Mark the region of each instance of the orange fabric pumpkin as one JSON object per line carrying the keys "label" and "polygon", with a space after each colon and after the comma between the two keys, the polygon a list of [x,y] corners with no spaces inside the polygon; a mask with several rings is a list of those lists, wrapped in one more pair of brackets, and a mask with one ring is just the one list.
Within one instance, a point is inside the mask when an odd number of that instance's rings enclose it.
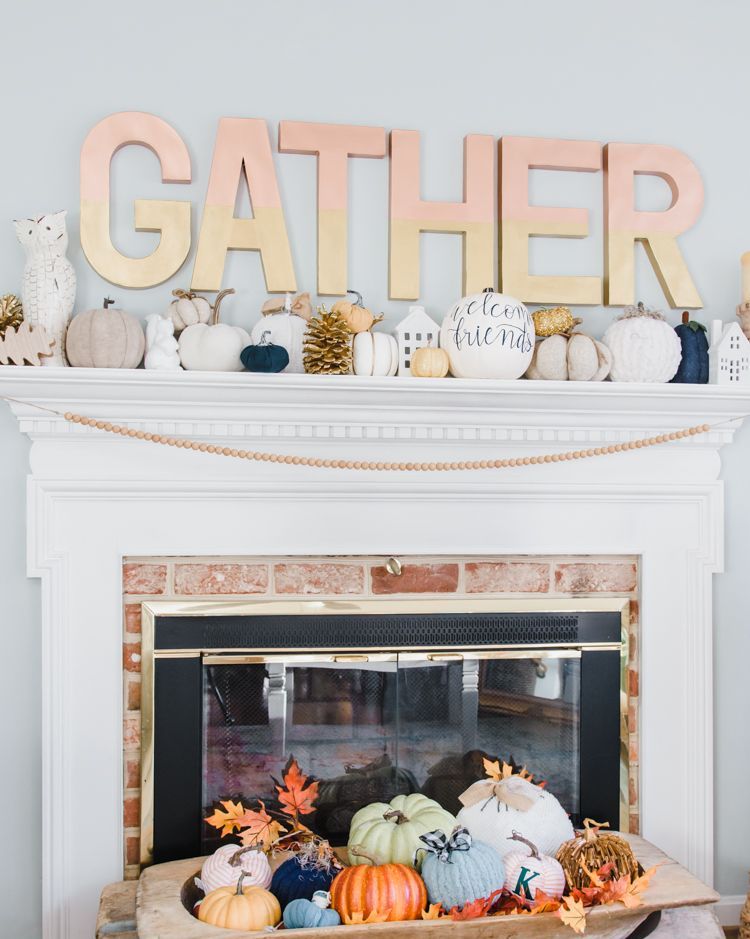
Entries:
{"label": "orange fabric pumpkin", "polygon": [[[374,860],[372,864],[361,864],[346,868],[335,877],[331,885],[331,905],[346,923],[359,913],[365,922],[371,917],[370,922],[392,922],[419,919],[427,903],[427,893],[425,885],[419,874],[411,867],[398,863],[376,864]],[[365,856],[358,846],[356,853]]]}
{"label": "orange fabric pumpkin", "polygon": [[198,917],[201,922],[214,926],[246,931],[264,930],[277,925],[281,919],[281,910],[278,900],[267,890],[258,886],[242,887],[245,874],[241,873],[236,886],[220,887],[208,893],[198,908]]}
{"label": "orange fabric pumpkin", "polygon": [[377,320],[370,310],[364,306],[362,296],[359,292],[352,290],[346,292],[355,296],[356,302],[350,302],[346,300],[338,301],[331,307],[331,312],[337,314],[347,325],[351,332],[355,334],[369,330]]}

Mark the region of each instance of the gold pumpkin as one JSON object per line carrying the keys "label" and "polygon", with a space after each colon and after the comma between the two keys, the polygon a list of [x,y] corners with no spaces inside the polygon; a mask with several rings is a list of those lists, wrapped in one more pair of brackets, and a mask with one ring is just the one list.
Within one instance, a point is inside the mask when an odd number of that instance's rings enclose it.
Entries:
{"label": "gold pumpkin", "polygon": [[613,880],[627,875],[634,879],[640,873],[639,864],[629,843],[615,832],[601,832],[602,828],[609,827],[609,822],[598,823],[588,817],[584,822],[584,829],[577,832],[574,838],[562,844],[557,853],[557,861],[562,865],[569,888],[583,888],[591,886],[591,879],[587,871],[595,873],[603,864],[613,863]]}
{"label": "gold pumpkin", "polygon": [[198,917],[201,922],[214,926],[245,931],[258,931],[277,926],[281,919],[281,909],[277,898],[267,890],[259,886],[242,887],[245,874],[241,873],[236,886],[220,887],[208,893],[198,908]]}
{"label": "gold pumpkin", "polygon": [[337,314],[347,325],[350,331],[355,334],[369,330],[377,320],[369,309],[364,307],[362,295],[353,289],[346,292],[355,296],[356,302],[350,302],[346,300],[338,301],[331,307],[331,312]]}
{"label": "gold pumpkin", "polygon": [[553,335],[568,333],[583,321],[574,317],[568,307],[560,306],[548,308],[541,308],[532,314],[536,337],[548,337]]}
{"label": "gold pumpkin", "polygon": [[415,350],[411,358],[410,370],[412,376],[440,378],[445,377],[449,372],[450,361],[447,353],[443,348],[423,347]]}

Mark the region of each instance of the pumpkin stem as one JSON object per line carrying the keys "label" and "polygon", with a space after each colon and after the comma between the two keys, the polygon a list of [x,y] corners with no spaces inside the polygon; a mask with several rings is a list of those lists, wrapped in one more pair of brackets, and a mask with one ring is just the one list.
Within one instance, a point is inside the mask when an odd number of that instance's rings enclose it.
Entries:
{"label": "pumpkin stem", "polygon": [[356,305],[363,307],[363,299],[362,294],[355,290],[347,290],[347,295],[350,294],[354,295],[356,299]]}
{"label": "pumpkin stem", "polygon": [[243,888],[242,890],[244,880],[247,875],[245,871],[242,871],[238,879],[236,891],[236,896],[243,896]]}
{"label": "pumpkin stem", "polygon": [[263,847],[259,844],[253,844],[238,849],[229,859],[229,863],[231,866],[240,867],[242,863],[242,859],[245,854],[256,851],[261,852]]}
{"label": "pumpkin stem", "polygon": [[683,311],[682,316],[682,324],[686,325],[689,323],[690,317],[689,311]]}
{"label": "pumpkin stem", "polygon": [[103,303],[103,309],[107,309],[116,302],[112,299],[107,297],[105,297]]}
{"label": "pumpkin stem", "polygon": [[402,812],[398,810],[393,810],[383,814],[383,818],[388,821],[395,820],[396,825],[400,825],[405,823],[409,821],[408,817]]}
{"label": "pumpkin stem", "polygon": [[535,844],[514,830],[513,829],[511,836],[508,837],[508,840],[512,840],[520,842],[524,844],[529,848],[531,853],[530,856],[537,859],[540,857],[538,849]]}
{"label": "pumpkin stem", "polygon": [[380,860],[366,851],[363,845],[350,845],[349,850],[350,856],[353,855],[367,859],[373,866],[380,866]]}
{"label": "pumpkin stem", "polygon": [[234,288],[228,288],[218,293],[214,302],[212,320],[212,325],[215,325],[219,323],[219,311],[221,303],[225,296],[236,293]]}
{"label": "pumpkin stem", "polygon": [[180,288],[177,288],[172,290],[172,295],[180,299],[193,299],[198,295],[191,291],[186,291]]}
{"label": "pumpkin stem", "polygon": [[271,330],[267,330],[262,333],[260,340],[257,345],[260,346],[268,346],[270,343],[269,337],[271,336]]}
{"label": "pumpkin stem", "polygon": [[611,823],[607,822],[600,823],[590,818],[586,818],[583,823],[584,825],[584,833],[586,842],[590,843],[595,841],[601,828],[609,828]]}

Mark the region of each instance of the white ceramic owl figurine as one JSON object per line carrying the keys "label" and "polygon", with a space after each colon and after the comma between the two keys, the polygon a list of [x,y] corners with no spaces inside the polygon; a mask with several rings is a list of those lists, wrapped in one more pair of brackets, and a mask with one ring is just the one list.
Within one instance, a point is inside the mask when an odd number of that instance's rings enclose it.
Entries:
{"label": "white ceramic owl figurine", "polygon": [[177,370],[181,368],[177,340],[174,336],[174,323],[171,318],[164,317],[159,314],[152,314],[146,317],[146,348],[144,365],[146,369],[163,370]]}
{"label": "white ceramic owl figurine", "polygon": [[43,360],[45,365],[62,366],[68,364],[65,352],[65,335],[73,309],[76,291],[76,277],[74,268],[66,256],[68,241],[65,218],[66,210],[38,218],[15,220],[16,234],[26,253],[22,290],[22,301],[25,320],[34,325],[41,325],[49,337],[54,340],[53,354]]}

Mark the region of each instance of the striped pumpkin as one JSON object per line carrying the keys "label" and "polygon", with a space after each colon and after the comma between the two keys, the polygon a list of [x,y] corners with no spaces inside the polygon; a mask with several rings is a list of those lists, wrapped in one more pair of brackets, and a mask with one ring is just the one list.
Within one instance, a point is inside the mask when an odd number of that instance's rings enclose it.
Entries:
{"label": "striped pumpkin", "polygon": [[355,914],[361,914],[364,921],[374,914],[382,921],[392,922],[419,919],[428,902],[426,887],[419,874],[411,867],[395,862],[380,865],[362,864],[346,868],[337,874],[330,887],[332,906],[346,924]]}

